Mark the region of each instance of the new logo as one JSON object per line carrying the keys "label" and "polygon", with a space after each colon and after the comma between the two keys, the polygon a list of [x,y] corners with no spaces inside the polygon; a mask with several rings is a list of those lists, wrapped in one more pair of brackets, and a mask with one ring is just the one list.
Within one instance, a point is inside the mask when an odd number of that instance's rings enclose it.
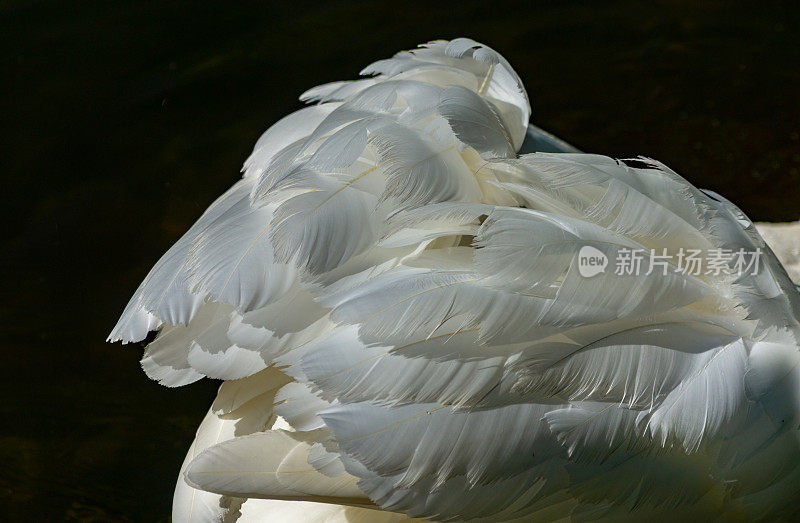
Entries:
{"label": "new logo", "polygon": [[578,253],[578,269],[581,276],[588,278],[592,277],[600,273],[604,272],[608,264],[608,258],[603,252],[592,246],[583,246]]}

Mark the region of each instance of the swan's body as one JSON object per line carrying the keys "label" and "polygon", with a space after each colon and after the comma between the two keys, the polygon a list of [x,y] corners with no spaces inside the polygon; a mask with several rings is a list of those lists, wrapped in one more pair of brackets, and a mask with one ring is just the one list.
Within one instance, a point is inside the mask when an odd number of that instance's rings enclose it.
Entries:
{"label": "swan's body", "polygon": [[[720,197],[698,190],[661,163],[649,160],[619,161],[601,156],[563,153],[568,145],[531,127],[535,149],[555,151],[517,157],[528,128],[530,105],[519,78],[499,54],[468,39],[433,44],[369,66],[370,79],[320,86],[304,96],[321,102],[284,118],[263,135],[245,165],[245,176],[220,198],[158,263],[137,291],[109,339],[142,341],[150,330],[161,329],[141,361],[148,375],[168,386],[186,385],[205,376],[225,380],[184,464],[173,501],[175,520],[398,521],[406,518],[512,520],[791,517],[800,488],[800,354],[798,350],[800,295],[747,216]],[[588,245],[612,259],[624,248],[763,251],[759,272],[745,275],[660,273],[625,277],[610,269],[588,278],[576,269],[579,249]]]}
{"label": "swan's body", "polygon": [[767,243],[773,250],[776,256],[786,270],[791,279],[797,283],[800,282],[800,222],[795,222],[791,223],[764,223],[756,224],[759,232]]}

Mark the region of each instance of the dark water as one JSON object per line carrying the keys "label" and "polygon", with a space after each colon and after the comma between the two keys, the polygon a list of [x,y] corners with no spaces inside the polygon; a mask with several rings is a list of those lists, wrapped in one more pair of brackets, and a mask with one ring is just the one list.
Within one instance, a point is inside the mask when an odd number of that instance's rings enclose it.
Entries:
{"label": "dark water", "polygon": [[0,513],[12,520],[167,520],[174,477],[196,426],[215,392],[211,382],[171,391],[147,380],[137,365],[141,346],[112,346],[102,343],[132,291],[158,257],[224,188],[237,179],[239,167],[262,130],[298,105],[296,96],[311,85],[354,76],[368,62],[431,39],[468,35],[499,49],[520,72],[534,103],[534,121],[584,150],[622,156],[641,154],[659,158],[699,185],[723,193],[758,220],[793,220],[800,217],[800,12],[788,2],[553,2],[512,6],[496,2],[459,2],[440,7],[429,1],[374,5],[365,3],[195,4],[187,2],[42,2],[0,1],[0,61],[4,199],[0,320],[4,393],[0,408]]}

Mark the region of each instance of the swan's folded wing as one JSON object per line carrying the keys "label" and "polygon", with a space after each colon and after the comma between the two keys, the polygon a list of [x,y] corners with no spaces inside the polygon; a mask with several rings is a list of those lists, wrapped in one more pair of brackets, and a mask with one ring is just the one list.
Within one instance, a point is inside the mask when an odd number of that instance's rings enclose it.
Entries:
{"label": "swan's folded wing", "polygon": [[[777,379],[765,343],[792,342],[800,298],[768,248],[763,272],[754,275],[681,271],[675,259],[682,250],[756,249],[766,247],[750,221],[728,201],[696,188],[661,163],[643,158],[624,160],[576,153],[569,145],[526,125],[531,109],[518,77],[498,53],[469,39],[457,39],[402,53],[365,69],[374,78],[320,86],[304,96],[323,103],[285,118],[260,139],[240,181],[211,208],[147,277],[112,334],[112,339],[141,340],[149,329],[162,328],[141,363],[151,377],[173,387],[207,376],[227,379],[212,409],[226,435],[185,464],[188,485],[220,495],[245,518],[258,514],[257,497],[394,510],[428,518],[506,520],[518,518],[607,517],[616,506],[656,518],[663,510],[724,504],[724,485],[707,472],[713,469],[726,478],[742,470],[785,429],[764,419],[785,415],[774,390],[785,391],[795,374]],[[618,262],[635,250],[669,259],[657,270],[644,264],[627,271]],[[727,452],[742,427],[758,420],[747,451]],[[527,132],[537,149],[560,151],[515,157]],[[794,472],[778,468],[765,483],[779,490]],[[748,484],[739,497],[757,499],[759,490]],[[181,486],[181,507],[191,490]]]}

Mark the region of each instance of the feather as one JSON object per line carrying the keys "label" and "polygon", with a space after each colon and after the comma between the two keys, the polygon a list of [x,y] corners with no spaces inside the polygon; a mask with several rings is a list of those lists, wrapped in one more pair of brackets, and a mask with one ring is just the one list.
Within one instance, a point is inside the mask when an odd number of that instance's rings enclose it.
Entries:
{"label": "feather", "polygon": [[284,263],[292,261],[295,265],[314,274],[330,271],[364,250],[377,239],[379,221],[373,213],[378,203],[377,198],[372,194],[359,189],[359,181],[373,172],[376,168],[367,168],[345,182],[319,178],[320,189],[297,195],[283,202],[277,209],[270,225],[269,237],[275,246],[276,259]]}
{"label": "feather", "polygon": [[[205,376],[193,368],[188,361],[188,349],[183,345],[190,342],[186,335],[186,328],[181,326],[163,328],[161,332],[159,338],[148,346],[140,362],[143,369],[149,378],[169,387],[177,387],[189,384],[201,379]],[[173,342],[181,347],[172,346]]]}
{"label": "feather", "polygon": [[188,355],[188,360],[192,368],[211,378],[227,380],[236,380],[250,376],[266,368],[268,363],[264,361],[259,353],[231,344],[226,349],[220,350],[208,349],[196,342],[191,345]]}
{"label": "feather", "polygon": [[737,340],[722,347],[707,356],[705,362],[696,369],[695,373],[667,396],[659,407],[648,416],[640,415],[642,419],[647,419],[647,427],[654,438],[660,439],[662,445],[667,445],[673,437],[689,452],[696,451],[705,438],[711,437],[723,428],[745,404],[744,384],[741,378],[729,378],[744,376],[747,360],[747,353],[742,340]]}
{"label": "feather", "polygon": [[325,426],[317,414],[331,404],[317,397],[308,386],[301,383],[293,382],[281,388],[275,396],[275,412],[289,423],[297,431],[311,431],[322,428]]}
{"label": "feather", "polygon": [[[332,111],[306,136],[288,144],[275,154],[264,171],[259,176],[252,189],[251,200],[262,205],[272,202],[274,189],[286,179],[296,173],[315,168],[323,170],[329,166],[345,166],[351,164],[362,152],[364,147],[359,145],[368,128],[379,120],[378,116],[369,111],[354,108],[348,104],[343,104]],[[313,166],[306,165],[313,157]],[[329,145],[325,145],[329,140],[333,140]]]}
{"label": "feather", "polygon": [[473,148],[486,158],[501,157],[514,157],[514,150],[512,140],[499,117],[496,108],[492,107],[491,103],[468,89],[458,86],[446,88],[442,93],[437,107],[438,113],[447,120],[457,138],[466,145]]}
{"label": "feather", "polygon": [[251,207],[245,199],[238,208],[233,209],[225,219],[219,221],[200,234],[193,244],[187,264],[188,280],[194,292],[210,295],[214,300],[232,304],[241,312],[259,308],[283,296],[295,279],[294,269],[287,265],[274,262],[273,249],[267,234],[276,206]]}
{"label": "feather", "polygon": [[538,421],[546,411],[545,406],[528,404],[503,407],[487,411],[460,412],[439,404],[417,404],[394,407],[379,407],[364,403],[349,403],[329,407],[319,414],[335,436],[341,450],[360,461],[365,467],[379,474],[404,472],[394,485],[400,488],[407,488],[428,477],[436,479],[432,487],[436,489],[453,477],[465,475],[471,484],[487,483],[512,476],[548,459],[560,451],[545,424]]}
{"label": "feather", "polygon": [[449,42],[431,42],[414,51],[397,53],[393,58],[377,62],[362,70],[361,74],[382,74],[389,78],[420,79],[443,86],[459,85],[475,91],[484,96],[500,107],[500,114],[511,133],[515,151],[522,144],[531,110],[527,95],[519,78],[507,61],[495,51],[484,45],[466,38],[459,38]]}
{"label": "feather", "polygon": [[379,244],[385,247],[392,247],[419,244],[445,236],[477,235],[480,223],[479,219],[492,211],[492,206],[481,204],[454,202],[443,202],[401,212],[393,216],[386,225],[384,234]]}
{"label": "feather", "polygon": [[184,481],[184,472],[196,456],[208,448],[235,437],[263,430],[272,425],[275,419],[271,407],[271,397],[265,400],[262,394],[251,395],[245,394],[237,398],[231,398],[230,392],[243,391],[254,386],[263,386],[270,382],[280,381],[280,373],[267,371],[257,379],[242,380],[235,386],[225,386],[235,382],[227,382],[221,387],[215,403],[230,405],[224,418],[216,415],[213,407],[204,418],[188,451],[180,472],[173,501],[173,521],[212,521],[234,516],[236,509],[245,499],[233,498],[193,488]]}
{"label": "feather", "polygon": [[488,350],[475,342],[476,330],[445,332],[433,337],[391,346],[368,344],[359,339],[356,326],[349,326],[338,329],[313,343],[302,357],[302,368],[305,375],[328,397],[348,402],[367,402],[389,405],[412,403],[470,404],[485,396],[501,379],[509,354],[500,350]]}
{"label": "feather", "polygon": [[395,523],[412,521],[410,519],[400,514],[378,510],[356,507],[323,503],[266,499],[249,499],[241,506],[241,515],[236,523],[257,523],[267,521],[298,521],[307,520],[328,523]]}
{"label": "feather", "polygon": [[272,362],[279,356],[300,347],[326,332],[331,326],[327,318],[327,310],[317,305],[308,292],[297,290],[289,293],[278,301],[263,308],[252,311],[241,316],[236,315],[228,327],[227,336],[229,340],[239,346],[259,353],[265,362]]}
{"label": "feather", "polygon": [[308,136],[339,104],[331,103],[326,103],[304,108],[291,114],[272,125],[258,140],[253,151],[244,164],[243,169],[246,178],[255,178],[261,175],[277,153],[291,144]]}
{"label": "feather", "polygon": [[349,167],[361,156],[367,144],[367,129],[375,121],[367,117],[348,124],[335,132],[321,144],[307,162],[307,167],[320,172],[324,172]]}
{"label": "feather", "polygon": [[352,81],[342,81],[326,83],[308,90],[299,96],[299,100],[306,102],[310,102],[317,101],[321,102],[336,101],[342,101],[375,84],[377,79],[369,78]]}
{"label": "feather", "polygon": [[194,321],[187,326],[177,326],[164,328],[153,342],[148,345],[141,361],[141,365],[149,377],[168,387],[175,387],[185,385],[201,379],[204,375],[192,366],[188,359],[189,350],[195,339],[211,326],[218,324],[227,318],[231,310],[229,306],[210,303],[202,307]]}
{"label": "feather", "polygon": [[531,113],[529,100],[521,81],[511,66],[499,53],[484,45],[466,38],[457,38],[448,43],[445,49],[446,54],[463,58],[470,55],[476,60],[489,65],[483,78],[478,92],[490,99],[496,104],[501,105],[505,123],[513,138],[514,149],[518,150],[521,146]]}
{"label": "feather", "polygon": [[463,476],[454,477],[435,490],[432,479],[424,480],[409,488],[396,488],[396,483],[401,474],[385,476],[369,476],[359,482],[359,486],[387,510],[403,511],[412,516],[423,516],[443,521],[457,520],[461,514],[469,514],[474,521],[495,521],[496,516],[504,521],[553,520],[556,514],[569,513],[575,502],[566,496],[556,494],[559,490],[564,488],[565,483],[561,477],[555,477],[553,467],[543,466],[507,479],[494,482],[488,485],[474,486]]}
{"label": "feather", "polygon": [[555,346],[556,350],[542,350],[535,346],[528,348],[525,355],[532,355],[529,360],[521,360],[520,366],[527,365],[528,377],[522,372],[516,386],[520,391],[537,392],[542,395],[564,397],[574,401],[607,401],[626,405],[631,408],[652,408],[660,403],[665,397],[693,375],[719,348],[739,339],[736,335],[721,327],[711,324],[682,321],[646,325],[620,330],[609,335],[601,331],[592,336],[597,338],[588,343],[578,342],[572,345]]}
{"label": "feather", "polygon": [[[630,278],[631,288],[620,287],[613,292],[592,292],[592,281],[578,276],[576,271],[562,283],[555,297],[520,294],[497,289],[487,283],[488,276],[468,270],[444,270],[398,267],[348,291],[323,299],[323,304],[334,308],[330,318],[334,321],[360,325],[360,332],[376,336],[393,336],[399,333],[432,335],[446,320],[464,314],[463,328],[480,327],[480,341],[485,344],[502,338],[505,343],[542,339],[566,327],[612,322],[622,315],[649,314],[669,310],[700,300],[706,292],[702,286],[688,287],[680,279],[671,281],[667,278]],[[609,276],[616,286],[620,284]]]}
{"label": "feather", "polygon": [[608,158],[582,154],[548,154],[539,153],[525,156],[518,160],[506,161],[521,171],[513,182],[523,181],[521,193],[535,203],[566,205],[555,210],[568,216],[576,213],[583,219],[650,245],[655,242],[672,250],[681,248],[711,249],[714,245],[713,241],[699,229],[703,222],[696,216],[697,212],[681,195],[679,190],[684,184],[659,170],[635,170]]}
{"label": "feather", "polygon": [[144,339],[148,332],[157,328],[164,322],[170,325],[187,325],[204,301],[202,296],[192,293],[186,283],[187,266],[186,262],[192,244],[201,233],[236,207],[241,205],[250,189],[248,182],[239,182],[213,203],[181,239],[167,251],[151,270],[132,297],[107,341],[135,342]]}
{"label": "feather", "polygon": [[570,325],[578,322],[595,323],[644,314],[654,315],[708,299],[715,299],[716,291],[694,276],[673,270],[664,274],[654,271],[649,274],[643,271],[629,275],[608,269],[587,277],[578,266],[582,261],[582,248],[589,246],[617,265],[624,249],[632,250],[639,248],[624,237],[589,223],[547,213],[518,209],[495,210],[483,224],[475,242],[478,248],[475,259],[478,274],[486,275],[486,286],[549,299],[547,306],[537,318],[540,323]]}
{"label": "feather", "polygon": [[703,506],[699,501],[715,486],[711,477],[702,470],[708,465],[697,459],[693,460],[681,453],[674,452],[666,454],[622,454],[611,461],[599,465],[579,467],[573,466],[569,469],[573,486],[569,492],[580,501],[599,505],[610,504],[617,510],[612,513],[630,514],[638,508],[662,507],[668,509],[674,509],[683,506]]}
{"label": "feather", "polygon": [[235,422],[231,420],[222,420],[209,411],[199,426],[196,436],[189,449],[179,475],[173,498],[172,515],[172,520],[178,522],[191,522],[222,521],[228,512],[225,502],[225,496],[196,489],[188,485],[183,478],[183,472],[194,457],[206,448],[219,442],[233,437]]}
{"label": "feather", "polygon": [[615,451],[627,443],[627,450],[632,449],[638,433],[636,423],[638,412],[621,407],[614,403],[578,403],[567,408],[552,410],[543,415],[559,442],[566,448],[569,458],[578,462],[602,462]]}
{"label": "feather", "polygon": [[218,416],[230,414],[246,403],[255,398],[277,390],[288,382],[289,378],[274,368],[269,368],[246,378],[238,380],[229,380],[223,382],[212,405],[212,412]]}
{"label": "feather", "polygon": [[370,143],[376,148],[378,160],[387,179],[383,199],[390,197],[397,199],[402,204],[401,208],[414,207],[424,204],[453,200],[474,201],[480,199],[480,191],[474,177],[455,150],[455,143],[441,144],[420,136],[410,129],[396,124],[385,126],[370,134]]}
{"label": "feather", "polygon": [[316,471],[307,461],[310,444],[292,433],[281,430],[274,430],[235,438],[210,447],[201,453],[189,464],[185,474],[186,481],[192,487],[227,495],[252,498],[279,497],[301,500],[363,505],[369,503],[356,486],[353,478],[346,474],[335,478],[330,478]]}

